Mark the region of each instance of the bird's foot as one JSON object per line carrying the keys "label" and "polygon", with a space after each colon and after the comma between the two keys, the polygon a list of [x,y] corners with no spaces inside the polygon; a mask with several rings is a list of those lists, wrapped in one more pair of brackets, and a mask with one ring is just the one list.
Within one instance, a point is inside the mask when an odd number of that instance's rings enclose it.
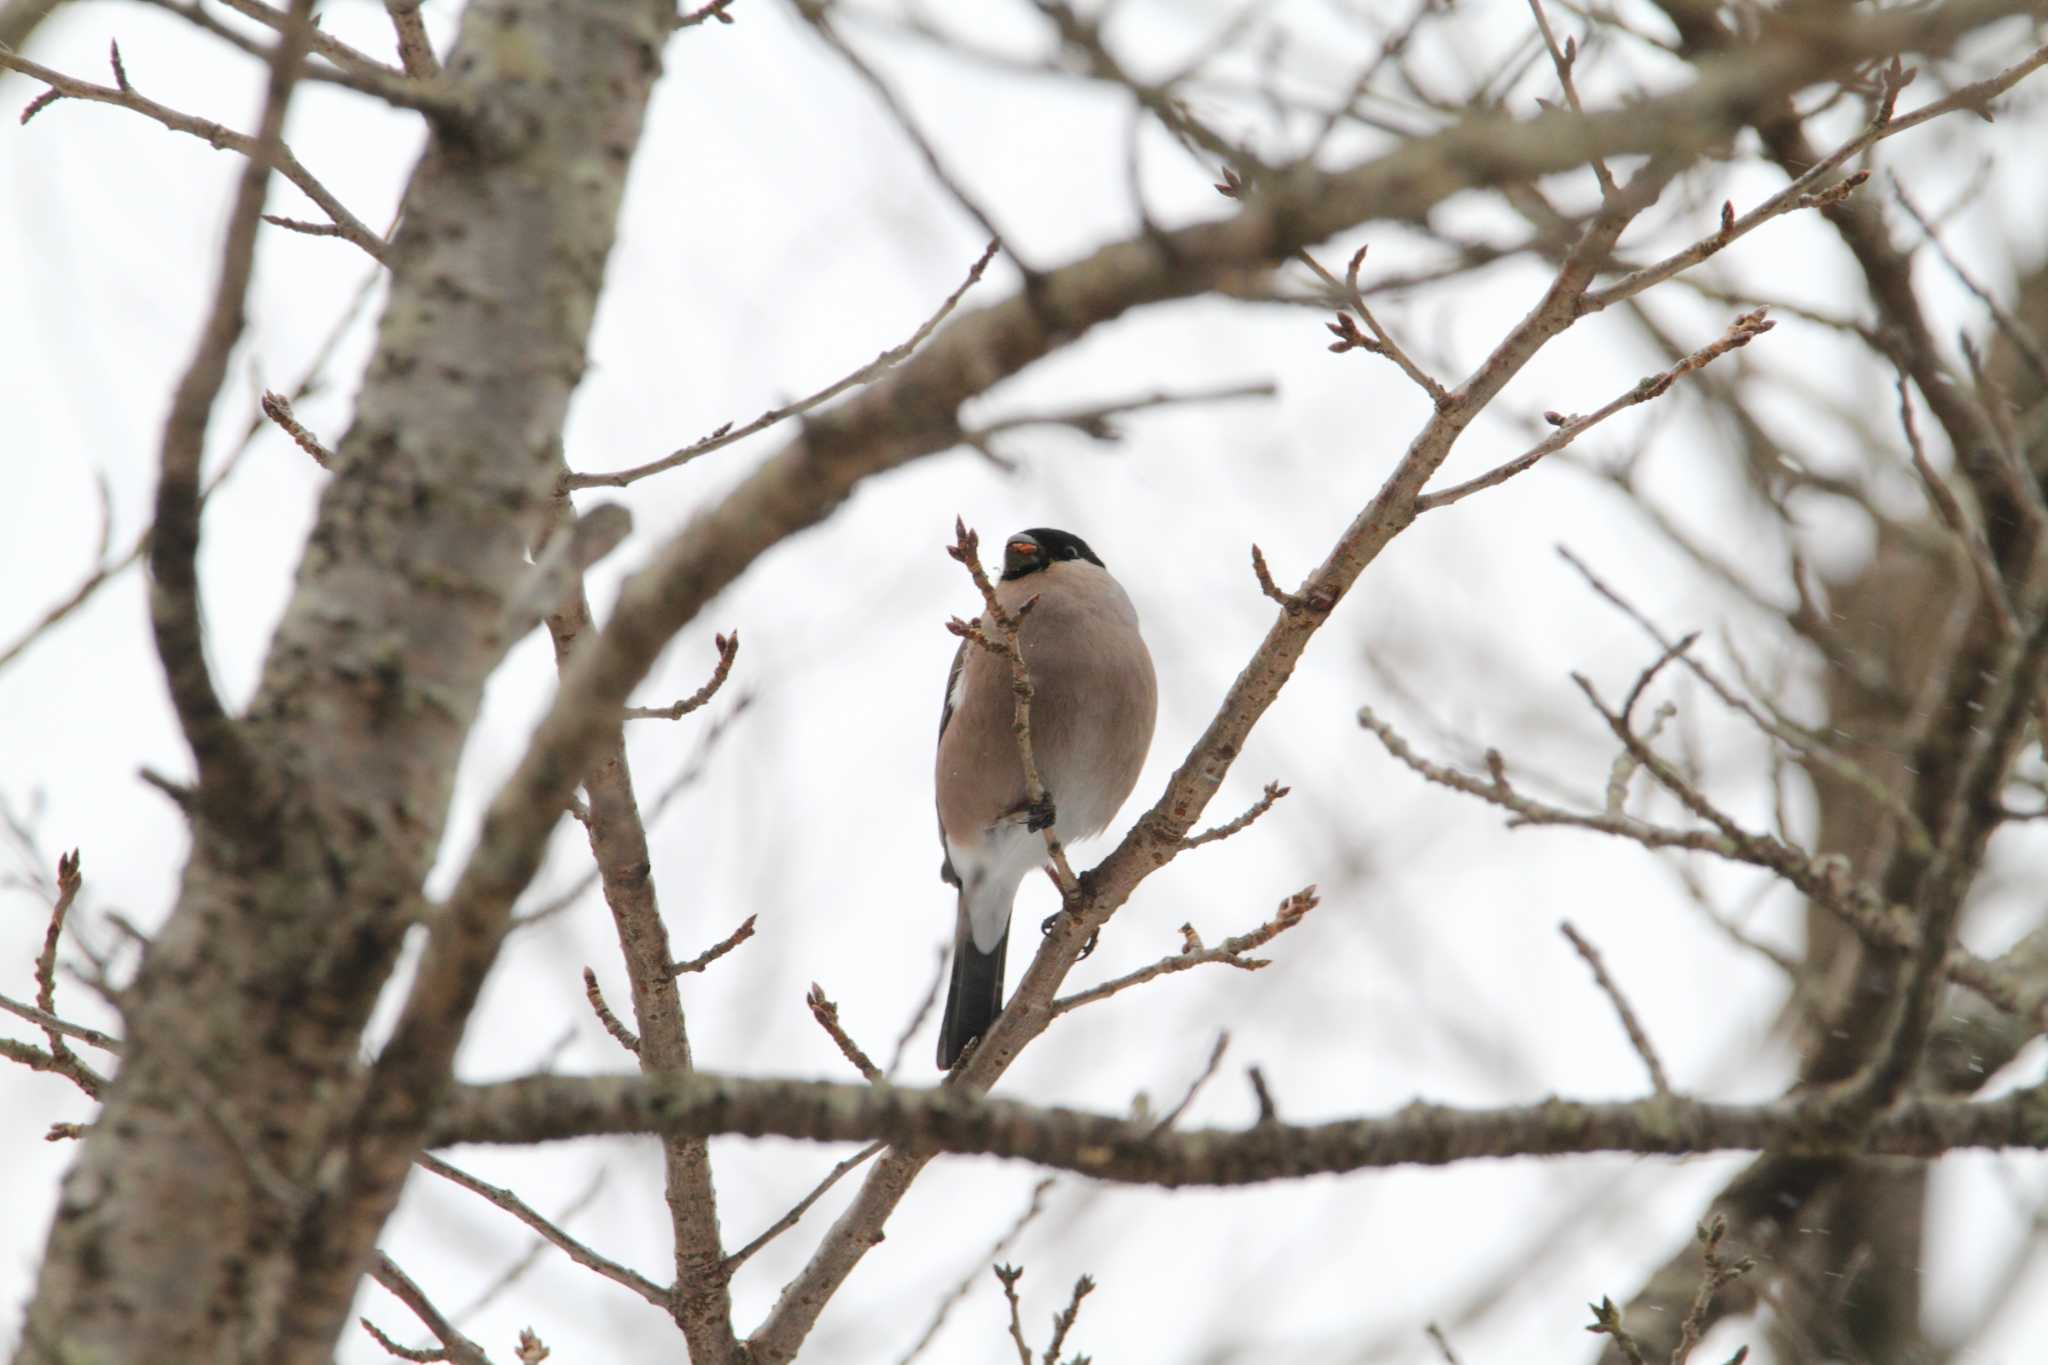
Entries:
{"label": "bird's foot", "polygon": [[[1041,925],[1041,935],[1049,936],[1058,922],[1067,911],[1059,911],[1045,918]],[[1084,959],[1095,951],[1099,941],[1099,931],[1091,934],[1078,956]]]}
{"label": "bird's foot", "polygon": [[1034,803],[1028,803],[1022,807],[1022,812],[1025,817],[1026,828],[1031,832],[1039,832],[1052,827],[1056,821],[1056,809],[1049,793]]}

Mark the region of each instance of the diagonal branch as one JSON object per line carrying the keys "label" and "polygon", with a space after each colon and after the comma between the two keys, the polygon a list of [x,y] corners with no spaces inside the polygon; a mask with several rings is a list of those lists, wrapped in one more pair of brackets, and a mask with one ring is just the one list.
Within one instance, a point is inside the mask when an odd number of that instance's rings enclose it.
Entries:
{"label": "diagonal branch", "polygon": [[1253,972],[1270,965],[1270,960],[1245,957],[1299,923],[1303,917],[1320,903],[1315,886],[1311,886],[1284,899],[1272,918],[1244,934],[1233,936],[1210,948],[1203,945],[1190,924],[1181,926],[1185,942],[1182,952],[1082,991],[1057,999],[1051,1007],[1055,1017],[1156,978],[1211,964],[1222,964]]}
{"label": "diagonal branch", "polygon": [[968,290],[980,281],[1000,245],[992,239],[969,269],[965,279],[905,342],[881,352],[873,361],[804,398],[767,411],[737,429],[727,422],[705,437],[662,458],[627,469],[608,473],[569,473],[562,482],[565,490],[602,486],[623,487],[651,475],[671,469],[749,437],[794,416],[801,416],[862,385],[875,381],[913,355],[956,308]]}
{"label": "diagonal branch", "polygon": [[[211,412],[245,322],[245,296],[253,270],[258,226],[273,166],[284,154],[282,135],[286,111],[312,34],[311,0],[296,0],[277,46],[257,132],[243,149],[246,157],[232,209],[211,309],[195,350],[175,390],[163,434],[149,560],[151,574],[150,615],[156,646],[176,712],[199,769],[205,799],[244,802],[253,795],[253,766],[244,738],[221,704],[205,655],[205,636],[196,565],[200,533],[200,470]],[[116,52],[117,103],[131,95]]]}
{"label": "diagonal branch", "polygon": [[430,1153],[421,1153],[418,1163],[422,1168],[482,1198],[509,1213],[578,1264],[630,1290],[657,1307],[668,1308],[671,1292],[630,1268],[600,1254],[530,1206],[513,1191],[488,1183]]}
{"label": "diagonal branch", "polygon": [[[184,133],[248,158],[252,167],[260,165],[265,179],[273,168],[317,205],[331,220],[336,234],[380,262],[386,260],[388,243],[350,211],[296,157],[280,138],[282,122],[272,129],[266,120],[254,135],[240,133],[216,122],[184,113],[146,97],[126,83],[125,75],[115,87],[102,86],[67,75],[0,48],[0,68],[11,68],[46,83],[55,96],[108,104],[142,114],[172,131]],[[53,96],[48,94],[28,112],[36,111]],[[303,57],[303,42],[299,54],[291,59],[296,63]],[[281,51],[276,55],[281,59],[290,54]]]}
{"label": "diagonal branch", "polygon": [[[1475,414],[1548,338],[1561,331],[1622,226],[1687,160],[1746,122],[1760,102],[1828,75],[1860,57],[1910,47],[1938,47],[2019,7],[2019,0],[1961,0],[1935,10],[1889,11],[1830,26],[1824,42],[1790,42],[1761,60],[1750,54],[1702,63],[1699,79],[1677,92],[1583,119],[1557,111],[1524,121],[1488,119],[1454,127],[1342,172],[1297,174],[1265,183],[1229,218],[1165,233],[1113,244],[1041,278],[1034,292],[955,319],[894,373],[818,418],[717,503],[691,518],[624,587],[607,628],[579,650],[513,775],[491,802],[477,847],[441,912],[401,1024],[401,1038],[455,1037],[502,942],[514,900],[535,873],[545,836],[636,685],[667,640],[767,548],[823,518],[866,478],[954,445],[960,404],[1131,308],[1201,292],[1253,263],[1269,263],[1368,218],[1417,219],[1448,196],[1473,186],[1528,179],[1602,156],[1672,147],[1622,191],[1620,209],[1599,219],[1551,291],[1434,420],[1311,578],[1308,599],[1333,605],[1414,514],[1414,500]],[[986,1086],[1049,1020],[1049,1000],[1088,936],[1186,834],[1327,611],[1280,621],[1154,809],[1098,872],[1102,885],[1085,912],[1054,931],[1026,978],[1027,1008],[1010,1010],[962,1077],[962,1085]],[[891,1152],[750,1343],[758,1361],[786,1359],[799,1346],[820,1309],[867,1249],[925,1158]]]}

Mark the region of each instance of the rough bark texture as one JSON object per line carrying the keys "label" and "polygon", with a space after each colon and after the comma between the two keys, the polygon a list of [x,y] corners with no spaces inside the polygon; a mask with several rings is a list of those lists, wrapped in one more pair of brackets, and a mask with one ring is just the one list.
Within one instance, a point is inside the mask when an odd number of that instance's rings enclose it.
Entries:
{"label": "rough bark texture", "polygon": [[397,1185],[333,1197],[334,1162],[358,1107],[360,1034],[406,928],[420,918],[418,890],[440,836],[455,766],[488,673],[505,649],[500,616],[556,477],[556,439],[576,381],[623,189],[671,12],[654,2],[596,10],[523,0],[478,0],[468,8],[446,77],[469,114],[436,127],[408,190],[376,352],[252,705],[236,724],[260,767],[246,790],[197,792],[193,847],[176,906],[123,1002],[127,1056],[65,1186],[17,1357],[24,1361],[326,1361]]}
{"label": "rough bark texture", "polygon": [[1301,1125],[1265,1119],[1240,1129],[1161,1130],[1155,1120],[1002,1100],[950,1085],[926,1087],[763,1079],[698,1072],[686,1077],[537,1075],[513,1081],[455,1087],[432,1125],[434,1143],[527,1143],[620,1133],[773,1135],[839,1143],[883,1139],[926,1160],[940,1152],[991,1154],[1024,1159],[1106,1180],[1157,1184],[1226,1186],[1398,1165],[1437,1165],[1476,1158],[1606,1151],[1676,1155],[1769,1148],[1794,1160],[1855,1154],[1926,1156],[1963,1148],[2048,1149],[2048,1086],[1989,1101],[1915,1099],[1866,1124],[1855,1106],[1827,1096],[1800,1096],[1758,1105],[1720,1104],[1671,1095],[1631,1102],[1591,1103],[1552,1099],[1526,1106],[1486,1110],[1416,1102],[1389,1115]]}

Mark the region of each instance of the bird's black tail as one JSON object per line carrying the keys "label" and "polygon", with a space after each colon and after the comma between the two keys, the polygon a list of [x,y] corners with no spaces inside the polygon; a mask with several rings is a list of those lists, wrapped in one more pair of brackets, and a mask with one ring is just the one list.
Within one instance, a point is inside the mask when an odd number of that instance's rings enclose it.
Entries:
{"label": "bird's black tail", "polygon": [[975,946],[965,909],[961,909],[956,930],[951,979],[938,1041],[937,1064],[943,1070],[950,1070],[970,1042],[984,1035],[1002,1011],[1008,927],[991,952],[984,953]]}

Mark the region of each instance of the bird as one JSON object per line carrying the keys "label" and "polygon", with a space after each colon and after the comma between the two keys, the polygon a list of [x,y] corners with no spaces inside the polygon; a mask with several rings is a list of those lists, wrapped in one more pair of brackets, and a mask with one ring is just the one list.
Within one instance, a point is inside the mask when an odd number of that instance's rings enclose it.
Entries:
{"label": "bird", "polygon": [[1035,809],[1028,800],[1015,728],[1013,680],[1009,660],[964,639],[951,665],[940,723],[935,768],[936,801],[944,859],[940,875],[958,892],[952,968],[937,1049],[939,1069],[950,1071],[968,1045],[987,1031],[1002,1010],[1006,951],[1014,897],[1025,875],[1047,860],[1042,830],[1049,824],[1063,844],[1103,831],[1134,788],[1150,747],[1157,711],[1157,679],[1132,601],[1087,542],[1067,531],[1035,526],[1008,538],[994,597],[1008,615],[1022,614],[1018,640],[1035,694],[1030,716],[1033,754],[1047,801]]}

